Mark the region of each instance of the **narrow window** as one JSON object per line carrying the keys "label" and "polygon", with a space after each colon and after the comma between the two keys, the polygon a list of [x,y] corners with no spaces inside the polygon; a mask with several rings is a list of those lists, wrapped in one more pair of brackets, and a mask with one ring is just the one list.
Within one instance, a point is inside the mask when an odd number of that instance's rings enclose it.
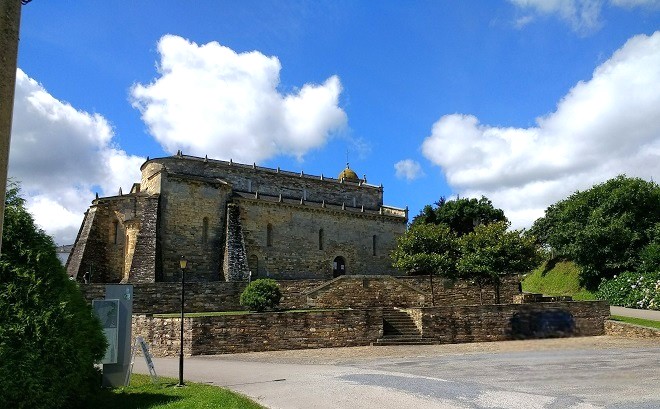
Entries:
{"label": "narrow window", "polygon": [[208,235],[209,221],[208,217],[204,217],[203,220],[203,225],[202,240],[203,244],[206,244],[208,241]]}
{"label": "narrow window", "polygon": [[117,244],[118,243],[119,231],[119,226],[118,221],[114,221],[113,223],[112,232],[112,239],[111,239],[113,244]]}
{"label": "narrow window", "polygon": [[321,229],[319,231],[319,250],[323,250],[324,242],[324,231],[325,230]]}
{"label": "narrow window", "polygon": [[372,255],[375,256],[377,255],[376,249],[377,241],[377,237],[378,236],[374,235],[372,237]]}
{"label": "narrow window", "polygon": [[271,224],[269,223],[267,226],[267,247],[271,247],[272,245],[272,231],[273,229]]}

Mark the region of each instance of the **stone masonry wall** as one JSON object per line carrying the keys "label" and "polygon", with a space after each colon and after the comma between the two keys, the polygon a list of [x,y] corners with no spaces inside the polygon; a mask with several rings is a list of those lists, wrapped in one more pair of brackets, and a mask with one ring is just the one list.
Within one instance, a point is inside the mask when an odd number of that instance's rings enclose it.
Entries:
{"label": "stone masonry wall", "polygon": [[156,282],[157,260],[157,229],[159,198],[158,194],[143,199],[142,213],[140,221],[140,227],[138,232],[129,275],[129,282],[134,283]]}
{"label": "stone masonry wall", "polygon": [[226,216],[226,207],[231,190],[225,183],[200,180],[167,174],[161,176],[161,192],[159,234],[162,262],[162,281],[169,282],[180,281],[179,263],[181,256],[185,256],[188,261],[186,276],[187,281],[218,281],[222,276],[221,260],[224,249],[224,236]]}
{"label": "stone masonry wall", "polygon": [[608,335],[636,338],[656,338],[660,339],[660,329],[650,328],[632,324],[610,320],[605,322],[605,330]]}
{"label": "stone masonry wall", "polygon": [[[148,230],[148,225],[141,220],[146,211],[151,211],[149,217],[156,217],[153,211],[153,203],[158,201],[158,196],[150,197],[138,194],[109,197],[95,200],[87,213],[67,267],[68,274],[77,277],[78,281],[82,281],[83,274],[91,269],[92,280],[98,282],[116,283],[121,281],[125,274],[126,260],[126,237],[125,220],[138,219]],[[142,270],[148,269],[153,276],[154,266],[147,260],[140,260]],[[141,251],[138,247],[147,246],[155,247],[155,243],[142,242],[138,241],[135,249]],[[150,237],[142,235],[143,230],[137,235],[148,241]]]}
{"label": "stone masonry wall", "polygon": [[[232,315],[226,316],[186,318],[185,324],[186,352],[193,355],[234,353],[259,351],[370,345],[383,335],[383,317],[381,309],[369,309]],[[609,315],[609,308],[605,302],[561,302],[553,303],[442,307],[422,308],[414,309],[421,314],[423,340],[434,343],[483,342],[526,338],[542,338],[564,336],[594,336],[604,334],[604,321]],[[134,315],[134,334],[144,336],[156,357],[178,354],[178,338],[180,322],[178,318],[163,318]]]}
{"label": "stone masonry wall", "polygon": [[[333,262],[337,256],[345,260],[347,274],[397,274],[391,265],[390,254],[396,244],[396,238],[405,232],[406,222],[404,218],[341,212],[322,208],[312,209],[307,207],[240,198],[237,202],[241,209],[241,222],[248,259],[258,266],[258,276],[279,279],[297,279],[304,278],[333,279]],[[271,225],[271,240],[268,242],[268,225]]]}
{"label": "stone masonry wall", "polygon": [[592,336],[604,334],[604,322],[609,316],[609,305],[602,301],[592,301],[590,302],[566,302],[527,304],[506,304],[475,306],[461,306],[421,308],[423,337],[441,343],[455,343],[508,340],[513,339],[540,338],[567,336]]}
{"label": "stone masonry wall", "polygon": [[226,238],[225,243],[223,267],[224,279],[227,281],[240,281],[248,279],[248,271],[247,257],[240,219],[240,209],[235,203],[229,203],[227,206]]}
{"label": "stone masonry wall", "polygon": [[[377,210],[383,203],[383,191],[381,187],[366,184],[350,183],[342,183],[331,177],[312,176],[303,174],[254,166],[182,155],[163,158],[153,159],[143,164],[142,169],[143,173],[142,180],[146,181],[161,169],[158,165],[166,167],[168,172],[193,175],[200,177],[223,180],[229,183],[235,190],[245,192],[258,192],[269,195],[277,196],[281,194],[285,197],[297,199],[304,198],[311,201],[331,203],[340,205],[344,203],[368,208]],[[336,169],[337,175],[342,169]]]}
{"label": "stone masonry wall", "polygon": [[319,308],[340,308],[344,307],[357,308],[390,307],[401,307],[422,306],[426,305],[424,293],[406,283],[389,276],[342,276],[318,287],[307,294],[307,304],[312,307]]}
{"label": "stone masonry wall", "polygon": [[[260,351],[337,347],[368,345],[382,335],[382,314],[380,310],[338,310],[334,311],[275,313],[186,318],[184,325],[184,353],[194,355],[206,355]],[[179,340],[180,318],[160,318],[134,314],[133,323],[133,332],[135,336],[142,335],[149,344],[154,356],[168,356],[177,355],[180,347]]]}
{"label": "stone masonry wall", "polygon": [[[186,282],[186,312],[233,311],[245,309],[239,303],[240,296],[248,282],[226,282],[192,283]],[[179,283],[139,283],[134,285],[134,299],[133,312],[142,314],[155,313],[171,313],[180,311],[180,302],[181,288]],[[277,282],[283,294],[280,306],[284,309],[307,308],[305,292],[325,282],[322,280],[289,280]],[[106,284],[80,284],[81,293],[90,304],[93,299],[100,299],[104,298]]]}
{"label": "stone masonry wall", "polygon": [[[457,305],[476,305],[481,304],[479,287],[466,281],[448,282],[434,277],[434,298],[436,306]],[[515,275],[510,275],[501,277],[500,290],[500,303],[505,304],[512,303],[514,295],[519,294],[519,277]],[[398,279],[411,285],[423,291],[426,295],[429,306],[431,302],[431,286],[428,276],[399,276]],[[496,303],[496,292],[494,286],[486,286],[480,290],[483,300],[483,304],[492,304]]]}

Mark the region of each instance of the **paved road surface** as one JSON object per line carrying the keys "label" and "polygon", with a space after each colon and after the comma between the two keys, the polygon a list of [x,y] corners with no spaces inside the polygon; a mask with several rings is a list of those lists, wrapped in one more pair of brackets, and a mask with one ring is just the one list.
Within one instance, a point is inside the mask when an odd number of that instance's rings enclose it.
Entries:
{"label": "paved road surface", "polygon": [[[189,380],[224,386],[249,396],[269,408],[375,408],[380,409],[397,408],[534,408],[553,409],[566,408],[585,409],[600,408],[660,409],[660,343],[656,340],[634,340],[604,336],[600,337],[423,346],[368,347],[269,352],[185,358],[185,377]],[[154,359],[158,374],[177,377],[178,358]],[[145,363],[137,361],[136,372],[146,373]]]}
{"label": "paved road surface", "polygon": [[650,310],[643,310],[635,309],[613,306],[611,306],[610,309],[612,315],[617,315],[629,317],[640,318],[652,320],[660,321],[660,311]]}

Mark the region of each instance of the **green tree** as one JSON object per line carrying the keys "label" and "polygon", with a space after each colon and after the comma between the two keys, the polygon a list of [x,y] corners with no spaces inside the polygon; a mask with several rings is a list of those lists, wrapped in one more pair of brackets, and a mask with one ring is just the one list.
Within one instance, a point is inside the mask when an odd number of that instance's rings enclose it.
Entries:
{"label": "green tree", "polygon": [[496,222],[489,224],[476,226],[473,232],[462,236],[458,239],[461,255],[457,264],[458,272],[462,278],[475,282],[480,287],[480,298],[483,287],[487,285],[494,285],[496,289],[497,302],[499,302],[499,285],[501,276],[520,273],[530,271],[542,261],[533,238],[523,235],[519,230],[508,231],[509,222]]}
{"label": "green tree", "polygon": [[429,275],[432,297],[432,304],[434,304],[434,293],[433,276],[437,275],[443,278],[452,280],[456,279],[456,263],[458,259],[458,243],[455,235],[447,225],[426,224],[421,223],[411,225],[404,235],[400,236],[397,240],[397,248],[392,252],[393,267],[412,275]]}
{"label": "green tree", "polygon": [[85,402],[96,389],[100,388],[100,380],[93,364],[102,358],[106,344],[99,322],[92,314],[90,306],[86,304],[75,282],[69,280],[56,255],[55,246],[51,238],[35,226],[32,216],[27,211],[16,184],[10,183],[6,194],[2,254],[0,258],[0,385],[0,401],[5,407],[20,408],[41,408],[86,407]]}
{"label": "green tree", "polygon": [[[629,178],[622,175],[582,192],[577,192],[567,198],[552,205],[546,209],[545,216],[536,221],[530,232],[539,239],[540,243],[551,247],[556,256],[573,260],[581,269],[581,283],[591,290],[595,290],[602,279],[608,279],[625,271],[635,271],[640,267],[642,250],[655,240],[656,232],[660,223],[660,188],[656,183],[637,178]],[[651,253],[654,249],[650,247],[647,251]]]}
{"label": "green tree", "polygon": [[455,233],[460,237],[473,231],[476,226],[501,221],[507,221],[503,211],[494,207],[489,199],[483,196],[479,199],[473,198],[460,198],[453,200],[446,200],[443,196],[439,201],[435,203],[435,207],[429,205],[425,206],[419,214],[412,220],[412,225],[423,224],[445,224]]}

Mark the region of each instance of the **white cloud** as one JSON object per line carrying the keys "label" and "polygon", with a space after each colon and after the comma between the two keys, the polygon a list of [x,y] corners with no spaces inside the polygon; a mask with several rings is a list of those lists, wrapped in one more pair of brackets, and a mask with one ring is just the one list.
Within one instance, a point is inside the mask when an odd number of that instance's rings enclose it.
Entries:
{"label": "white cloud", "polygon": [[424,175],[424,174],[420,165],[418,162],[411,159],[406,159],[398,162],[394,165],[396,172],[396,177],[400,179],[405,179],[411,181],[416,179]]}
{"label": "white cloud", "polygon": [[528,128],[503,128],[481,124],[475,116],[455,114],[444,116],[433,125],[431,136],[426,138],[422,146],[423,154],[436,165],[441,166],[450,185],[463,196],[487,195],[497,206],[503,208],[515,227],[529,226],[549,205],[579,189],[584,189],[622,173],[647,179],[660,179],[660,71],[660,31],[650,36],[641,35],[631,38],[604,63],[596,68],[591,79],[577,84],[559,102],[554,112],[537,119],[537,126]]}
{"label": "white cloud", "polygon": [[133,183],[140,180],[139,167],[144,158],[128,155],[113,144],[113,130],[107,120],[99,114],[91,114],[77,110],[69,104],[58,100],[51,95],[37,82],[18,68],[17,75],[9,166],[9,175],[21,183],[28,209],[33,213],[36,222],[60,244],[69,244],[74,241],[85,211],[94,197],[93,186],[100,186],[103,195],[115,195],[121,185],[126,192]]}
{"label": "white cloud", "polygon": [[305,84],[293,93],[283,94],[278,90],[281,65],[277,57],[268,57],[256,51],[240,54],[215,42],[199,45],[177,36],[167,35],[160,39],[158,48],[161,58],[158,70],[160,76],[149,85],[137,84],[132,89],[133,105],[141,111],[143,120],[148,126],[150,132],[167,152],[174,153],[179,149],[189,154],[249,162],[257,162],[282,153],[300,158],[310,150],[322,147],[333,133],[343,128],[347,121],[346,114],[337,104],[342,89],[339,78],[333,75],[320,85]]}
{"label": "white cloud", "polygon": [[[532,13],[516,19],[514,26],[519,28],[523,27],[532,21],[534,14],[543,15],[555,15],[568,22],[574,31],[584,34],[595,31],[603,25],[600,16],[604,0],[508,0],[513,4],[524,11]],[[660,7],[660,0],[608,0],[611,6],[628,8],[643,7],[648,9]]]}

